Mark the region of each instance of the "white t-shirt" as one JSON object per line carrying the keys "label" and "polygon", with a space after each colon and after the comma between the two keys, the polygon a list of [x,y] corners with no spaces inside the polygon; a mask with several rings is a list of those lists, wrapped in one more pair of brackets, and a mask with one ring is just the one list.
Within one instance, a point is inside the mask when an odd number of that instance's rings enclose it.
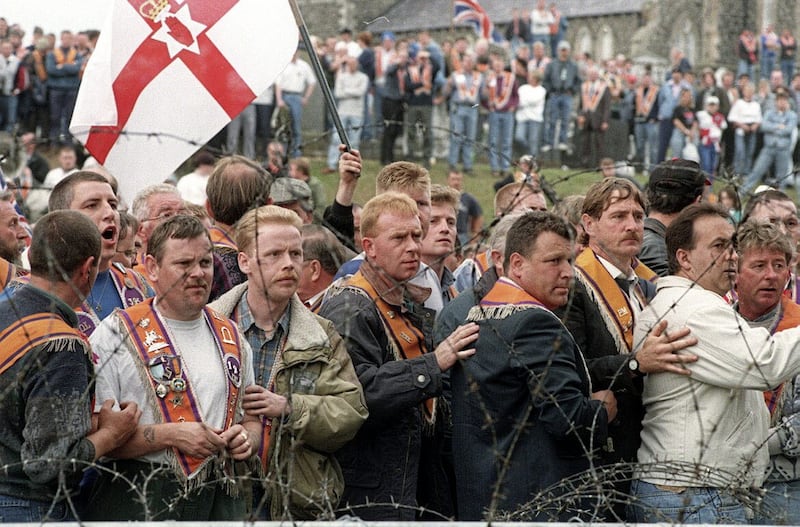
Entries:
{"label": "white t-shirt", "polygon": [[[96,382],[95,413],[99,410],[105,400],[115,399],[115,409],[119,408],[119,401],[131,401],[137,403],[142,412],[139,425],[157,424],[163,422],[160,410],[152,404],[155,394],[150,384],[143,384],[141,369],[143,365],[140,359],[134,356],[131,343],[123,324],[118,316],[109,316],[101,323],[90,338],[93,352],[98,356],[95,364]],[[192,387],[203,421],[211,427],[222,428],[225,420],[227,400],[227,375],[211,330],[202,316],[194,321],[179,321],[163,319],[164,323],[169,326],[173,341],[181,358],[181,364]],[[240,335],[242,375],[241,390],[254,383],[251,349],[245,338]],[[164,450],[136,458],[146,462],[163,463],[170,462]],[[239,406],[234,422],[240,422],[244,416],[244,410]]]}
{"label": "white t-shirt", "polygon": [[540,85],[535,87],[529,84],[526,84],[519,87],[518,91],[519,99],[519,104],[516,114],[516,122],[530,121],[543,122],[546,94],[546,89]]}

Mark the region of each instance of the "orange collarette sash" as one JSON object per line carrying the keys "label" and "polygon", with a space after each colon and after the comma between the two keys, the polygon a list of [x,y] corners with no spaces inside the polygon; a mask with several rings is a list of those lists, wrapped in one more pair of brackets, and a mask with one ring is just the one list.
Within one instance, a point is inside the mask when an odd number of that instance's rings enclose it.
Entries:
{"label": "orange collarette sash", "polygon": [[481,275],[485,273],[489,268],[488,255],[488,251],[484,251],[474,256],[474,263]]}
{"label": "orange collarette sash", "polygon": [[236,252],[238,252],[238,248],[234,240],[226,233],[218,227],[212,226],[209,230],[210,235],[212,243],[215,247],[223,247],[231,249]]}
{"label": "orange collarette sash", "polygon": [[81,341],[88,350],[88,343],[78,330],[69,326],[64,320],[52,313],[36,313],[20,319],[0,333],[0,375],[9,369],[31,349],[36,346],[41,345],[53,340],[69,338]]}
{"label": "orange collarette sash", "polygon": [[[161,317],[153,305],[154,298],[150,298],[130,308],[116,312],[125,326],[135,349],[134,353],[144,364],[164,422],[203,422],[193,389],[181,364],[179,351],[171,340]],[[224,429],[230,428],[234,423],[242,379],[242,366],[238,332],[234,323],[206,307],[203,311],[205,322],[211,330],[228,380]],[[202,459],[188,456],[173,447],[173,452],[185,478],[190,479],[198,473],[211,458]]]}
{"label": "orange collarette sash", "polygon": [[[393,306],[380,297],[372,284],[359,271],[347,281],[346,285],[361,290],[374,301],[384,326],[387,330],[387,335],[394,344],[400,355],[397,359],[411,359],[419,357],[428,352],[424,334],[417,328]],[[426,400],[422,406],[425,417],[428,422],[433,422],[435,414],[435,397]]]}
{"label": "orange collarette sash", "polygon": [[582,99],[582,109],[586,112],[592,112],[596,110],[598,104],[606,89],[606,85],[604,81],[598,80],[598,87],[594,94],[590,96],[592,83],[591,81],[585,81],[583,85],[581,101]]}
{"label": "orange collarette sash", "polygon": [[[504,71],[500,74],[495,76],[495,80],[494,85],[490,84],[489,87],[489,92],[490,110],[495,111],[504,111],[512,97],[515,79],[513,73]],[[498,85],[502,79],[502,86],[500,91],[498,93]]]}
{"label": "orange collarette sash", "polygon": [[[618,286],[613,278],[590,248],[585,248],[574,262],[578,277],[586,286],[590,295],[595,299],[608,329],[618,344],[624,343],[629,353],[633,348],[633,311],[627,297]],[[657,275],[645,265],[636,260],[633,267],[634,272],[640,278],[650,281],[654,281]],[[635,287],[635,291],[642,305],[646,305],[647,301],[639,287]],[[621,353],[626,351],[620,348]]]}
{"label": "orange collarette sash", "polygon": [[[773,331],[773,334],[784,330],[800,326],[800,307],[790,298],[783,296],[781,298],[781,317],[777,325]],[[776,389],[763,391],[765,401],[771,416],[774,416],[779,407],[779,403],[786,383],[781,383]]]}
{"label": "orange collarette sash", "polygon": [[637,88],[635,101],[636,115],[646,117],[650,112],[654,103],[657,90],[654,86],[651,86],[648,91],[646,97],[644,94],[644,87],[641,86]]}
{"label": "orange collarette sash", "polygon": [[480,306],[486,308],[507,305],[524,306],[539,307],[547,309],[543,304],[515,283],[505,277],[501,277],[487,294],[480,300]]}

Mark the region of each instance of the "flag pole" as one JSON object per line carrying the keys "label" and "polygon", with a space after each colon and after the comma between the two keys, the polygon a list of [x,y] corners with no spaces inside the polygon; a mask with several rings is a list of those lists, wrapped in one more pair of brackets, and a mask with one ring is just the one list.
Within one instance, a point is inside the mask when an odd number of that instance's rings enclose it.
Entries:
{"label": "flag pole", "polygon": [[313,46],[311,40],[305,21],[297,4],[297,0],[289,0],[291,7],[303,41],[308,52],[310,61],[325,101],[329,114],[338,133],[341,143],[345,145],[345,151],[350,152],[352,147],[338,112],[334,98],[330,88],[325,78],[321,63]]}

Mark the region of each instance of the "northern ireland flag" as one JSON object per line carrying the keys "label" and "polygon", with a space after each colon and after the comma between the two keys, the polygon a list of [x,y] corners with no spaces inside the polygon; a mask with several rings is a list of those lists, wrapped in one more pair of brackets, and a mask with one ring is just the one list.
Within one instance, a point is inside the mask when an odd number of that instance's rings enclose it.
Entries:
{"label": "northern ireland flag", "polygon": [[113,0],[111,14],[85,70],[70,128],[72,133],[106,169],[116,176],[125,199],[131,201],[135,193],[148,185],[161,182],[271,85],[290,61],[298,43],[298,30],[288,0]]}

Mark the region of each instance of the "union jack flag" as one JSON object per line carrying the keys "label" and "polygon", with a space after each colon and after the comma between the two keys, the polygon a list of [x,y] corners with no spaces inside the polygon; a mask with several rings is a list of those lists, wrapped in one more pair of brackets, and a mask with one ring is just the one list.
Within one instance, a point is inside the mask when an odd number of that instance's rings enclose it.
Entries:
{"label": "union jack flag", "polygon": [[456,24],[468,24],[472,26],[477,34],[483,38],[489,39],[495,42],[500,42],[504,39],[495,28],[488,14],[477,0],[453,0],[454,12],[453,22]]}

